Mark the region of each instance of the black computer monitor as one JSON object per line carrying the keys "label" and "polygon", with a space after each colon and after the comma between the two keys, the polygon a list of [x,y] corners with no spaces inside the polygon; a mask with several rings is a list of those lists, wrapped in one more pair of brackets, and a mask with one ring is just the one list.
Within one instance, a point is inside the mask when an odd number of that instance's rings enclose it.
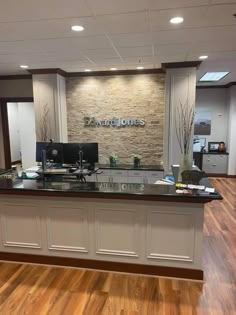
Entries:
{"label": "black computer monitor", "polygon": [[76,164],[79,160],[79,144],[77,143],[64,143],[63,145],[63,149],[64,163],[67,164]]}
{"label": "black computer monitor", "polygon": [[93,164],[98,163],[98,143],[79,143],[79,151],[82,151],[83,153],[83,161],[88,162],[86,163]]}
{"label": "black computer monitor", "polygon": [[83,162],[93,165],[98,162],[98,143],[68,143],[63,145],[64,164],[74,164],[79,163],[80,156],[79,152],[82,151],[83,155]]}
{"label": "black computer monitor", "polygon": [[41,154],[42,150],[46,150],[46,159],[54,163],[57,163],[62,164],[63,162],[63,145],[62,143],[46,142],[37,142],[36,145],[36,161],[38,162],[42,162]]}

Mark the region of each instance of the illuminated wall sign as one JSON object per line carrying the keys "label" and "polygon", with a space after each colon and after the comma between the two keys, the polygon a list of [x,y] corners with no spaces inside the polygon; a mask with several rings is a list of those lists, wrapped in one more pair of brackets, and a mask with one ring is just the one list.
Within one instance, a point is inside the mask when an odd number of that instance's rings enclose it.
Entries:
{"label": "illuminated wall sign", "polygon": [[130,118],[122,118],[102,119],[98,119],[94,117],[84,117],[84,126],[87,127],[101,127],[99,126],[106,127],[121,127],[134,126],[138,127],[143,126],[145,125],[145,121],[144,119]]}

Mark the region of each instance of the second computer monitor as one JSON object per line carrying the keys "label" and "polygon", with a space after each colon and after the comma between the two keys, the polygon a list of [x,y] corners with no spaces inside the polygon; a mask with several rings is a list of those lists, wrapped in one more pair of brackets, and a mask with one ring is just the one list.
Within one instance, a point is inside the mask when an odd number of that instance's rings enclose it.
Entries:
{"label": "second computer monitor", "polygon": [[64,162],[66,164],[75,164],[79,162],[80,156],[80,151],[82,152],[83,156],[83,161],[93,165],[94,164],[98,162],[98,143],[65,143],[67,144],[63,144]]}
{"label": "second computer monitor", "polygon": [[76,164],[79,160],[79,147],[78,143],[65,143],[64,142],[63,147],[64,163],[67,164]]}

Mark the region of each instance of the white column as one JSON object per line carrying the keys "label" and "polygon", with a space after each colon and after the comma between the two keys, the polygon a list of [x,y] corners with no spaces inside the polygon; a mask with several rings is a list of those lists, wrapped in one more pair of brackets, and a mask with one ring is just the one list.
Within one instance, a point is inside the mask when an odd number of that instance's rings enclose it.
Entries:
{"label": "white column", "polygon": [[[0,168],[4,168],[3,169],[5,168],[5,164],[4,149],[4,144],[3,135],[2,124],[0,124]],[[0,112],[0,121],[2,121],[1,116],[1,109]]]}
{"label": "white column", "polygon": [[236,175],[236,139],[235,141],[236,133],[236,86],[233,86],[229,88],[228,93],[228,98],[229,118],[228,141],[229,160],[228,161],[228,175]]}
{"label": "white column", "polygon": [[[189,107],[195,107],[196,85],[196,67],[189,67],[187,68],[175,68],[167,69],[166,74],[166,108],[165,123],[164,146],[164,167],[167,172],[171,172],[171,165],[175,164],[179,164],[181,154],[179,144],[177,140],[175,122],[176,107],[181,103],[183,104],[187,103]],[[192,151],[192,145],[191,148]]]}
{"label": "white column", "polygon": [[37,141],[48,141],[50,138],[57,142],[67,142],[67,118],[66,101],[65,78],[58,74],[33,74],[33,88],[35,109],[36,121],[36,127]]}

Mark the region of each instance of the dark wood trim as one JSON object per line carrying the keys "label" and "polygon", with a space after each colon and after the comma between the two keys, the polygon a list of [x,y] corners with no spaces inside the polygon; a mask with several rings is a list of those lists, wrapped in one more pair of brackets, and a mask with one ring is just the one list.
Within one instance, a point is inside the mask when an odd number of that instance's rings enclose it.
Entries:
{"label": "dark wood trim", "polygon": [[19,164],[23,161],[19,160],[15,160],[17,161],[13,161],[12,160],[11,165],[18,164]]}
{"label": "dark wood trim", "polygon": [[219,89],[226,88],[226,85],[199,85],[195,87],[197,88],[195,89],[210,89],[214,88],[215,89]]}
{"label": "dark wood trim", "polygon": [[123,263],[119,262],[105,261],[85,259],[73,258],[61,257],[38,255],[32,255],[28,254],[0,252],[0,260],[20,262],[62,266],[79,267],[77,268],[95,269],[120,272],[161,276],[166,277],[181,278],[199,280],[203,280],[203,271],[195,269],[180,268],[160,266],[148,265],[144,265],[132,263]]}
{"label": "dark wood trim", "polygon": [[3,143],[4,149],[3,147],[4,152],[5,166],[6,169],[10,169],[11,167],[11,162],[10,143],[9,130],[8,119],[7,104],[5,101],[1,100],[0,101],[1,119],[2,128],[3,136]]}
{"label": "dark wood trim", "polygon": [[35,100],[31,97],[7,97],[5,98],[0,98],[0,102],[1,118],[0,124],[2,124],[3,138],[4,149],[5,167],[6,169],[10,169],[12,164],[11,160],[10,145],[9,129],[8,120],[7,103],[11,102],[15,103],[16,102],[20,103],[23,102],[32,102]]}
{"label": "dark wood trim", "polygon": [[34,74],[59,74],[65,77],[67,76],[67,72],[59,68],[48,68],[44,69],[32,69],[26,70],[33,75]]}
{"label": "dark wood trim", "polygon": [[82,72],[67,72],[66,77],[79,77],[98,76],[106,76],[125,75],[130,75],[149,74],[157,74],[164,73],[166,72],[162,69],[158,69],[152,69],[134,70],[125,70],[107,71],[100,71]]}
{"label": "dark wood trim", "polygon": [[127,70],[107,71],[101,71],[81,72],[67,72],[61,69],[57,68],[53,69],[54,68],[51,68],[47,69],[33,69],[27,70],[32,74],[59,74],[65,77],[77,77],[98,76],[103,76],[124,75],[145,74],[151,74],[162,73],[166,72],[162,69],[153,69],[133,70]]}
{"label": "dark wood trim", "polygon": [[208,174],[207,172],[207,176],[210,177],[219,177],[226,178],[229,176],[227,174],[217,173],[212,173]]}
{"label": "dark wood trim", "polygon": [[24,75],[4,75],[0,76],[0,80],[19,80],[32,79],[32,75],[31,74],[28,74]]}
{"label": "dark wood trim", "polygon": [[196,196],[196,197],[189,195],[188,197],[184,195],[174,196],[169,195],[165,196],[157,195],[128,194],[122,193],[117,194],[113,193],[106,193],[86,192],[82,192],[65,191],[67,192],[50,190],[24,189],[11,188],[7,189],[0,189],[0,194],[8,195],[27,196],[34,196],[55,197],[59,197],[57,198],[66,197],[86,198],[101,199],[129,200],[155,201],[162,201],[178,203],[178,202],[193,203],[204,204],[210,202],[214,200],[220,200],[224,199],[221,196],[212,198],[205,196]]}
{"label": "dark wood trim", "polygon": [[34,98],[32,97],[1,97],[0,100],[1,104],[3,102],[4,104],[11,103],[11,102],[14,103],[31,102],[35,101],[34,100]]}
{"label": "dark wood trim", "polygon": [[202,62],[203,61],[189,61],[185,62],[179,62],[163,63],[161,65],[163,70],[164,70],[172,68],[181,68],[194,67],[198,68]]}
{"label": "dark wood trim", "polygon": [[228,178],[236,178],[236,175],[227,175]]}
{"label": "dark wood trim", "polygon": [[229,88],[236,85],[236,82],[230,82],[224,85],[197,85],[196,88],[199,89],[210,89],[215,88],[213,89],[222,88]]}

